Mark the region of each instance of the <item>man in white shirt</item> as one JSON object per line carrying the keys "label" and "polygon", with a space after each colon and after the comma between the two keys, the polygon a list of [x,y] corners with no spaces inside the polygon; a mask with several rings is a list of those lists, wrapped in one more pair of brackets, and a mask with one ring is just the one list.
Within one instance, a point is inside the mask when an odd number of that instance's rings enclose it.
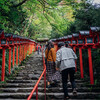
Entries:
{"label": "man in white shirt", "polygon": [[67,87],[68,73],[70,77],[70,81],[72,86],[73,94],[76,95],[77,94],[75,82],[74,78],[75,70],[75,59],[77,59],[77,57],[73,50],[71,48],[65,47],[65,43],[63,42],[59,42],[58,45],[59,50],[57,51],[56,58],[57,65],[60,69],[62,76],[62,82],[63,86],[64,96],[65,100],[68,99],[69,99],[68,91]]}

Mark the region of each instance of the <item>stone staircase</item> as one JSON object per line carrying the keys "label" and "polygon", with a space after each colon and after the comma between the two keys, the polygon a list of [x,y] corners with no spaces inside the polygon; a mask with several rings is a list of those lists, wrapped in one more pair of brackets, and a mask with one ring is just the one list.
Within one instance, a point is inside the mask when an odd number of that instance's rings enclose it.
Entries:
{"label": "stone staircase", "polygon": [[[32,55],[25,64],[25,66],[22,66],[21,70],[13,77],[8,80],[7,83],[0,84],[0,100],[26,100],[33,88],[41,74],[43,70],[42,57],[42,55],[37,55],[37,53],[36,53]],[[72,86],[68,85],[69,94],[71,97],[72,98],[68,100],[78,100],[76,99],[83,100],[92,100],[90,99],[95,100],[100,100],[100,86],[86,84],[90,82],[85,82],[84,80],[80,80],[79,76],[76,72],[76,79],[77,77],[76,81],[78,94],[75,98],[75,96],[73,96],[71,87]],[[60,82],[57,87],[50,88],[46,88],[46,96],[47,100],[64,100],[63,98],[63,94],[62,85]],[[39,84],[38,89],[38,96],[39,100],[44,100],[44,82],[43,78],[42,78]],[[35,92],[32,97],[32,100],[35,100]]]}

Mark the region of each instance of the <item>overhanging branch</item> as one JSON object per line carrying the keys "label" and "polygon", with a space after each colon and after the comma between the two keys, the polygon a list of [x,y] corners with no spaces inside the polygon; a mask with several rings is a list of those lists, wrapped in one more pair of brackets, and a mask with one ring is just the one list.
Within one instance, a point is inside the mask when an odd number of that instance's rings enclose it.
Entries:
{"label": "overhanging branch", "polygon": [[23,1],[17,4],[12,6],[12,7],[16,7],[20,6],[26,2],[27,1],[29,0],[23,0]]}

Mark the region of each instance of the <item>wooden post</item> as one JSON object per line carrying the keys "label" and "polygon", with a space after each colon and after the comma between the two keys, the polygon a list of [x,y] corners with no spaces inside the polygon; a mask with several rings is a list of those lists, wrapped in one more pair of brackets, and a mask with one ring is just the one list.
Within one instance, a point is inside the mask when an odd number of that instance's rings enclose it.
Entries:
{"label": "wooden post", "polygon": [[9,67],[8,66],[9,74],[11,74],[11,47],[9,47],[9,61],[8,65]]}
{"label": "wooden post", "polygon": [[83,66],[82,53],[82,49],[83,48],[79,47],[79,51],[80,61],[80,68],[81,78],[83,78]]}
{"label": "wooden post", "polygon": [[92,62],[91,49],[92,48],[88,48],[88,57],[89,63],[89,67],[90,79],[90,84],[94,84],[93,73],[93,69]]}
{"label": "wooden post", "polygon": [[1,77],[1,81],[4,81],[5,75],[5,48],[3,46],[2,51],[2,68]]}

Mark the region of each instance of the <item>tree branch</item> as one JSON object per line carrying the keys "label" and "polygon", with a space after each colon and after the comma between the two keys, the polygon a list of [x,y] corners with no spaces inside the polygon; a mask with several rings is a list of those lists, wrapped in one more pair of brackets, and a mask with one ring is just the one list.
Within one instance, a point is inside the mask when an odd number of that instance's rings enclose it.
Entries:
{"label": "tree branch", "polygon": [[26,2],[27,1],[29,0],[23,0],[23,1],[17,4],[12,6],[12,7],[16,7],[20,6]]}
{"label": "tree branch", "polygon": [[61,31],[53,24],[52,24],[44,13],[44,12],[43,10],[43,14],[45,18],[46,18],[50,25],[56,28],[56,31],[57,29],[60,33]]}

